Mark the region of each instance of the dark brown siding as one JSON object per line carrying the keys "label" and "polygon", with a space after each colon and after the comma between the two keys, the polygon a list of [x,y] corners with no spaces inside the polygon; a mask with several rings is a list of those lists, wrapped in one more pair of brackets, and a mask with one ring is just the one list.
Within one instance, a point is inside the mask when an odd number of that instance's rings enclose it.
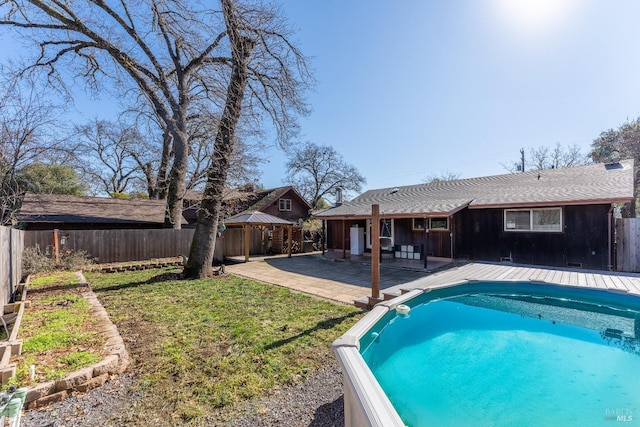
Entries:
{"label": "dark brown siding", "polygon": [[[296,222],[300,219],[304,220],[308,218],[309,214],[309,207],[301,201],[299,197],[291,190],[290,190],[277,199],[270,205],[260,210],[263,212],[278,217],[291,221]],[[291,211],[279,211],[279,199],[291,199]]]}
{"label": "dark brown siding", "polygon": [[504,209],[467,209],[454,216],[455,238],[454,258],[484,261],[498,261],[509,258],[515,263],[564,267],[571,266],[580,266],[584,268],[603,270],[608,269],[608,217],[609,205],[586,205],[563,207],[563,221],[564,231],[559,233],[523,232],[507,232],[503,230]]}
{"label": "dark brown siding", "polygon": [[426,249],[422,249],[430,256],[445,257],[451,257],[450,244],[450,235],[449,231],[439,230],[430,230],[426,236],[424,231],[416,231],[412,230],[414,220],[410,219],[395,219],[394,224],[394,245],[421,245]]}
{"label": "dark brown siding", "polygon": [[[350,240],[350,229],[353,224],[363,228],[367,225],[365,220],[333,220],[331,221],[327,221],[327,249],[343,249],[350,250],[351,245]],[[365,235],[365,247],[366,245],[366,233]],[[365,234],[367,231],[365,227]]]}

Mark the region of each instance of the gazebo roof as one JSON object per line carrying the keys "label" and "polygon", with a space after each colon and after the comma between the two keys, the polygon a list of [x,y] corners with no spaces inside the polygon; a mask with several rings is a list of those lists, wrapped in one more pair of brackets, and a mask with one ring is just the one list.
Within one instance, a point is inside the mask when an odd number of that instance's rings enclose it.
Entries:
{"label": "gazebo roof", "polygon": [[253,225],[258,226],[262,225],[266,226],[275,225],[292,225],[295,223],[269,214],[257,211],[252,212],[245,212],[224,220],[224,224],[227,226],[232,226]]}

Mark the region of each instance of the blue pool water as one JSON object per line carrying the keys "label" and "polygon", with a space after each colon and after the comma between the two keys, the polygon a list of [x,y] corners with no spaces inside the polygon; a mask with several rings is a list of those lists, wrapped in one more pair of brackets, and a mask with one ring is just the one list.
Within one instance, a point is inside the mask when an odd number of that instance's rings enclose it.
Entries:
{"label": "blue pool water", "polygon": [[405,423],[410,426],[554,426],[577,425],[582,426],[615,425],[640,425],[640,306],[637,299],[603,293],[571,291],[567,296],[555,288],[553,298],[541,297],[539,285],[534,290],[523,284],[516,294],[503,295],[499,292],[465,293],[461,296],[429,294],[409,305],[413,306],[408,317],[392,313],[383,318],[361,342],[361,354]]}

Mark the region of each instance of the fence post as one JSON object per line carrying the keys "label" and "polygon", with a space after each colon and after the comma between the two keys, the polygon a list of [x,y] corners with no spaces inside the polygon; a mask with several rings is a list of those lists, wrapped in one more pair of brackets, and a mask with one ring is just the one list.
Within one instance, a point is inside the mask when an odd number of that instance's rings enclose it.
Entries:
{"label": "fence post", "polygon": [[[9,229],[9,270],[9,297],[8,299],[10,302],[13,297],[14,293],[14,255],[15,257],[13,242],[13,233],[11,229]],[[1,304],[5,304],[4,300]]]}
{"label": "fence post", "polygon": [[54,228],[53,233],[53,241],[55,258],[56,266],[60,264],[59,255],[59,247],[58,238],[59,230]]}

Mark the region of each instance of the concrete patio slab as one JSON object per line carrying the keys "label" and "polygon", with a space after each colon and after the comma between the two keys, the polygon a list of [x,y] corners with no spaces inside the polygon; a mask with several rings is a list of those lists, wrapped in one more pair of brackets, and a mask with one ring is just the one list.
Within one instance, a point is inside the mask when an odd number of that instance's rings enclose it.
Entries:
{"label": "concrete patio slab", "polygon": [[[301,292],[329,299],[338,302],[351,305],[356,300],[371,293],[371,265],[363,262],[350,262],[324,257],[321,253],[298,254],[289,258],[284,256],[252,258],[249,262],[235,263],[224,266],[227,272],[256,280],[289,288]],[[382,290],[391,287],[404,284],[408,286],[412,282],[425,277],[429,273],[425,271],[386,267],[381,265],[380,286]]]}
{"label": "concrete patio slab", "polygon": [[[371,264],[358,260],[343,260],[325,256],[320,253],[297,254],[290,258],[283,256],[253,258],[250,262],[227,265],[226,270],[230,273],[260,281],[285,287],[301,292],[350,305],[371,295]],[[382,263],[380,274],[380,286],[382,293],[397,295],[406,290],[436,287],[463,280],[524,280],[543,281],[573,286],[594,287],[631,293],[640,294],[640,275],[623,273],[552,268],[494,263],[473,263],[435,272],[417,269],[396,268],[390,263]]]}

